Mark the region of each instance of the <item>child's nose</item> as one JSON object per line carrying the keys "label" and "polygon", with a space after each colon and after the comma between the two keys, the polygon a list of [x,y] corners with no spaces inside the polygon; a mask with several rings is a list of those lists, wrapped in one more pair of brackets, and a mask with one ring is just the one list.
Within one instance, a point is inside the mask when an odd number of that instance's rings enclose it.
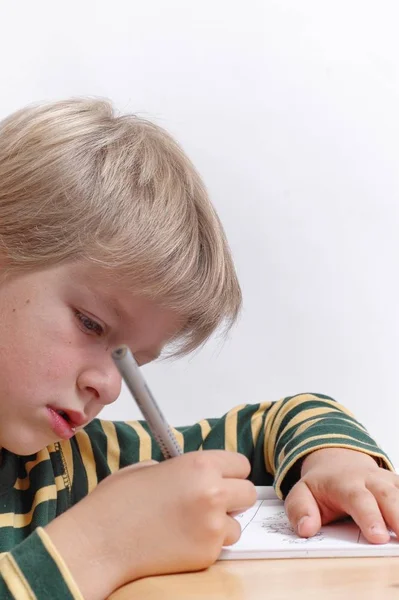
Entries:
{"label": "child's nose", "polygon": [[80,374],[77,381],[77,385],[80,392],[85,396],[87,400],[96,399],[100,404],[105,405],[110,404],[118,398],[121,390],[121,377],[115,366],[113,364],[109,369],[102,371],[99,369],[87,369]]}

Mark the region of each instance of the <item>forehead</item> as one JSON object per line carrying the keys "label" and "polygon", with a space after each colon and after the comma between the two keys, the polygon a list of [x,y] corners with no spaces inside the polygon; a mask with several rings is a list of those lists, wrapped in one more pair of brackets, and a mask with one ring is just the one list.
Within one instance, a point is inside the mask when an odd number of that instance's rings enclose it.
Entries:
{"label": "forehead", "polygon": [[134,327],[137,334],[143,328],[148,328],[148,324],[152,324],[153,328],[163,329],[165,338],[173,337],[184,328],[186,319],[176,311],[163,305],[160,301],[140,294],[140,291],[129,288],[118,276],[96,266],[81,264],[77,264],[72,268],[71,277],[77,290],[91,297],[93,301],[106,304],[108,309],[112,310],[116,318],[126,326]]}

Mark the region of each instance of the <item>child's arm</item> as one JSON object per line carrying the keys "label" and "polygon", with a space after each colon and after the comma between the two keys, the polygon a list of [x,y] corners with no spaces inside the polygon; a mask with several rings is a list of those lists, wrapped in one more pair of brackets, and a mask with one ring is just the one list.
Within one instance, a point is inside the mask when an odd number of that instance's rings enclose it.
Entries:
{"label": "child's arm", "polygon": [[[174,430],[185,453],[202,449],[225,449],[243,454],[251,461],[250,479],[257,485],[274,485],[279,496],[284,498],[299,479],[302,462],[307,455],[324,448],[344,448],[357,450],[374,457],[380,466],[393,471],[390,461],[361,424],[355,420],[349,411],[329,397],[321,394],[301,394],[276,401],[259,404],[243,404],[234,408],[220,418],[206,419],[192,426],[180,427]],[[79,432],[75,439],[82,450],[79,455],[74,447],[74,468],[78,476],[77,480],[89,481],[87,485],[77,491],[77,500],[84,495],[105,475],[129,464],[151,459],[162,461],[163,457],[158,446],[153,440],[145,422],[113,422],[96,420],[83,432]],[[85,464],[91,464],[90,453],[98,466],[87,475]]]}
{"label": "child's arm", "polygon": [[254,486],[246,479],[250,471],[250,464],[244,456],[236,453],[211,451],[189,453],[159,464],[137,469],[138,464],[123,469],[102,481],[91,494],[46,527],[47,532],[65,561],[86,600],[103,600],[113,591],[128,581],[152,575],[190,571],[206,568],[216,560],[223,545],[229,545],[238,540],[241,532],[239,524],[230,514],[251,507],[257,499]]}
{"label": "child's arm", "polygon": [[293,486],[301,478],[301,466],[304,458],[317,450],[329,448],[342,448],[359,451],[373,457],[382,468],[393,470],[392,464],[363,426],[355,419],[349,411],[330,397],[319,394],[303,394],[287,398],[275,403],[267,414],[265,427],[260,437],[259,442],[263,445],[262,434],[264,433],[265,462],[267,470],[274,475],[276,491],[280,497],[285,497]]}
{"label": "child's arm", "polygon": [[[392,485],[399,487],[389,460],[364,428],[343,406],[326,396],[318,394],[301,394],[272,403],[238,406],[220,418],[204,420],[193,426],[177,428],[176,434],[185,452],[201,449],[226,449],[244,454],[251,462],[250,480],[259,485],[274,485],[279,496],[285,498],[302,476],[319,490],[322,483],[332,498],[331,484],[336,494],[346,485],[345,480],[336,481],[331,462],[325,456],[334,451],[345,464],[353,464],[353,470],[365,475],[366,463],[381,467],[374,474],[384,494],[389,492],[387,488],[393,476],[395,480]],[[128,423],[95,420],[87,429],[76,436],[81,453],[74,448],[74,468],[77,475],[76,480],[82,483],[79,487],[75,486],[75,501],[79,499],[97,484],[98,480],[126,465],[148,459],[163,460],[158,445],[153,442],[145,423],[136,421]],[[322,522],[327,522],[329,517],[338,518],[342,513],[343,499],[338,497],[334,510],[327,511],[322,509],[324,501],[321,497],[317,499],[322,514],[318,517],[314,510],[305,532],[315,533]],[[288,508],[294,505],[298,507],[298,490],[297,486],[289,497]],[[301,516],[298,512],[289,510],[292,524],[296,526]],[[363,519],[359,524],[369,541],[380,541],[366,533],[366,524]],[[352,504],[348,513],[357,518],[360,513],[357,504]],[[319,479],[322,471],[329,480],[329,485]],[[88,474],[85,464],[97,464],[96,469],[91,468]],[[94,459],[90,457],[84,449],[89,449]],[[308,473],[310,463],[313,468]],[[321,468],[314,468],[321,463]],[[341,461],[336,459],[334,465]]]}
{"label": "child's arm", "polygon": [[399,535],[399,480],[389,460],[364,428],[344,408],[325,396],[303,395],[286,399],[274,405],[266,417],[265,440],[267,468],[275,474],[277,491],[282,497],[286,497],[285,508],[291,524],[302,537],[314,536],[322,525],[348,515],[353,518],[370,543],[386,543],[390,538],[387,526]]}
{"label": "child's arm", "polygon": [[47,598],[54,600],[85,600],[80,591],[71,573],[46,531],[41,528],[38,528],[12,550],[3,554],[0,559],[0,599],[5,600],[27,600]]}
{"label": "child's arm", "polygon": [[149,575],[202,569],[213,563],[219,555],[222,545],[230,545],[239,539],[240,525],[229,514],[249,508],[256,500],[256,488],[246,479],[251,468],[248,460],[238,453],[216,452],[190,453],[165,462],[149,466],[135,465],[122,469],[105,479],[86,497],[42,529],[38,529],[0,559],[0,598],[7,600],[30,600],[35,597],[58,600],[104,600],[116,589],[128,581]]}

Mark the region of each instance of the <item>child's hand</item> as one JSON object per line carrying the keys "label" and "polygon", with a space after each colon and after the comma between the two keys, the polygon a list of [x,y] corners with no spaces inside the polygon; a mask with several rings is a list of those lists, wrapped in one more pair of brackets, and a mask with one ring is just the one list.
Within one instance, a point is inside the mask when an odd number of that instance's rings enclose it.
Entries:
{"label": "child's hand", "polygon": [[86,600],[102,600],[118,587],[131,580],[150,575],[197,570],[207,567],[217,559],[223,545],[233,544],[241,535],[240,525],[229,513],[246,509],[256,502],[256,491],[254,485],[246,479],[250,471],[250,463],[243,455],[225,451],[191,452],[161,463],[138,469],[136,465],[125,468],[108,477],[90,494],[48,525],[45,529],[70,569]]}
{"label": "child's hand", "polygon": [[360,452],[347,449],[330,448],[316,451],[306,457],[302,465],[301,478],[287,496],[285,506],[288,517],[292,525],[301,537],[309,537],[315,535],[322,525],[338,519],[349,514],[357,524],[368,541],[374,543],[387,543],[390,538],[387,525],[399,536],[399,476],[379,467],[373,458]]}

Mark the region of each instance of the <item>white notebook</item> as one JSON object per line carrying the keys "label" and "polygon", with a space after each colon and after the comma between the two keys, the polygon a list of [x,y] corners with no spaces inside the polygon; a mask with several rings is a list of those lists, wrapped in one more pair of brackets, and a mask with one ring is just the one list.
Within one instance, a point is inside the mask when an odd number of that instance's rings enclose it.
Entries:
{"label": "white notebook", "polygon": [[274,558],[329,557],[351,557],[392,556],[399,555],[399,541],[393,533],[390,542],[381,546],[368,543],[355,523],[349,520],[324,526],[318,534],[308,539],[299,538],[290,525],[284,510],[284,505],[275,494],[273,488],[258,488],[258,500],[252,508],[236,517],[241,526],[242,532],[240,540],[232,546],[223,548],[219,560]]}

